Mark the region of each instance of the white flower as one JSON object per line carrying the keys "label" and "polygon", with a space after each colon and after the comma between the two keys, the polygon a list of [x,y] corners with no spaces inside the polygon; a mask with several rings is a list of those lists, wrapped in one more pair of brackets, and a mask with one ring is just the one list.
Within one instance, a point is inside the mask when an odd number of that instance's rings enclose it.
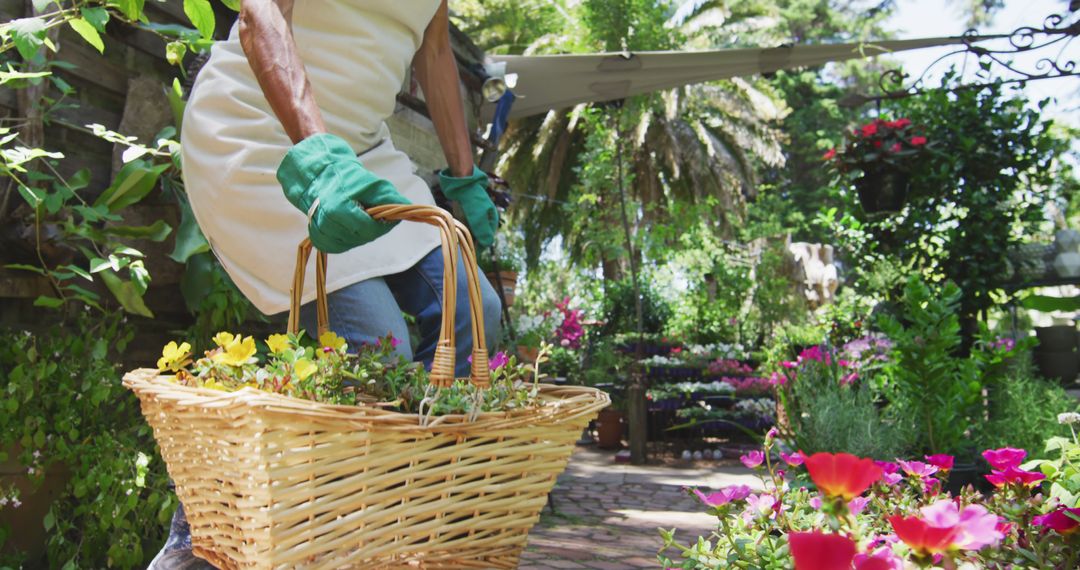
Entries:
{"label": "white flower", "polygon": [[29,467],[28,466],[27,471],[29,475],[33,475],[35,474],[35,470],[34,467]]}
{"label": "white flower", "polygon": [[20,507],[22,503],[17,499],[12,499],[12,503],[11,503],[14,508],[18,508]]}
{"label": "white flower", "polygon": [[6,497],[0,497],[0,509],[8,504],[8,498]]}
{"label": "white flower", "polygon": [[1058,414],[1057,419],[1059,424],[1068,425],[1080,424],[1080,413],[1073,412],[1064,413]]}
{"label": "white flower", "polygon": [[41,454],[39,450],[35,450],[32,455],[35,460],[39,459],[41,456]]}

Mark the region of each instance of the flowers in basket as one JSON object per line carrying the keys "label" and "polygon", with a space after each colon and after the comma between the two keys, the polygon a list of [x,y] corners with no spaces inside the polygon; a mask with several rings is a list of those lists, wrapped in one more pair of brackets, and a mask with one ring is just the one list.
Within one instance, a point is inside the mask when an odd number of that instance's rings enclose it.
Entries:
{"label": "flowers in basket", "polygon": [[459,380],[447,388],[435,389],[430,386],[427,371],[418,363],[409,362],[393,350],[400,341],[389,335],[372,344],[363,344],[351,352],[344,339],[331,332],[322,333],[316,342],[310,342],[303,333],[270,335],[265,341],[266,351],[261,355],[253,337],[221,332],[213,337],[215,347],[196,360],[188,342],[168,342],[157,363],[159,371],[171,373],[174,381],[183,385],[225,391],[235,391],[248,388],[335,405],[372,405],[404,413],[419,413],[423,415],[470,414],[537,406],[538,384],[542,377],[539,368],[550,352],[550,345],[544,345],[535,364],[519,364],[516,357],[500,352],[490,359],[491,380],[489,388],[481,389],[467,381]]}
{"label": "flowers in basket", "polygon": [[917,129],[909,119],[886,120],[878,118],[847,133],[845,146],[840,149],[831,149],[824,154],[823,158],[842,172],[856,171],[866,173],[884,170],[906,170],[913,159],[927,149],[929,139],[917,133]]}
{"label": "flowers in basket", "polygon": [[[739,485],[714,492],[691,489],[706,511],[717,517],[717,531],[686,546],[675,538],[676,529],[659,531],[665,543],[657,559],[667,568],[698,569],[719,567],[871,570],[1011,568],[1070,569],[1080,564],[1080,507],[1075,496],[1060,493],[1066,481],[1051,461],[1024,462],[1026,451],[1007,448],[987,451],[983,454],[993,471],[987,478],[995,485],[993,491],[982,495],[969,486],[955,496],[942,489],[955,463],[950,455],[931,455],[923,461],[876,461],[843,453],[784,453],[778,449],[775,430],[766,436],[764,448],[742,456],[744,465],[756,470],[762,482],[756,490]],[[1071,445],[1080,450],[1074,436],[1073,441],[1057,441],[1065,461]]]}

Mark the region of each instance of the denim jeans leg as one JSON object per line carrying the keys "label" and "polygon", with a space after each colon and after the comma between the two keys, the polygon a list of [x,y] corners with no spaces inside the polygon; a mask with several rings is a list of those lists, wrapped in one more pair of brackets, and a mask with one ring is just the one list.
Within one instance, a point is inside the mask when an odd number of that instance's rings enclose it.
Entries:
{"label": "denim jeans leg", "polygon": [[[383,278],[372,278],[343,288],[328,294],[327,299],[330,330],[342,337],[353,350],[365,343],[373,343],[389,334],[403,341],[394,349],[409,361],[413,359],[407,326],[394,295]],[[301,307],[301,325],[309,337],[317,337],[316,313],[313,301]]]}
{"label": "denim jeans leg", "polygon": [[[413,267],[399,274],[387,276],[386,281],[402,309],[417,319],[420,336],[420,341],[415,352],[415,359],[430,367],[438,337],[441,324],[443,289],[443,257],[441,248],[436,248]],[[459,377],[468,377],[470,370],[468,359],[472,351],[471,317],[466,277],[463,264],[459,257],[458,272],[458,295],[455,318],[456,350],[456,363],[455,374]],[[486,342],[489,350],[494,347],[501,329],[500,311],[501,305],[496,293],[486,279],[481,278],[480,282]]]}

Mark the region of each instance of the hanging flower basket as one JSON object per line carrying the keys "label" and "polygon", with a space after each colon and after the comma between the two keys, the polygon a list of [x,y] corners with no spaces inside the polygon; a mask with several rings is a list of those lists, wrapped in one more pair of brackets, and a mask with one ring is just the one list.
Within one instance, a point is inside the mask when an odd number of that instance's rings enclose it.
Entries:
{"label": "hanging flower basket", "polygon": [[879,170],[866,173],[855,181],[857,191],[860,203],[865,213],[872,214],[897,212],[901,210],[906,202],[910,184],[910,175],[906,172],[895,170]]}
{"label": "hanging flower basket", "polygon": [[[333,405],[247,387],[232,392],[185,384],[156,370],[142,369],[127,374],[123,382],[139,397],[190,523],[194,553],[223,569],[317,568],[514,568],[557,476],[562,472],[584,427],[609,403],[608,395],[593,388],[534,384],[529,404],[493,411],[435,416],[394,411],[391,404]],[[441,390],[464,390],[478,398],[501,387],[492,384],[485,348],[475,259],[470,238],[444,211],[429,206],[397,205],[369,209],[375,219],[425,222],[441,229],[445,262],[443,324],[430,379],[436,399]],[[454,323],[458,250],[464,258],[472,310],[474,347],[471,379],[454,380]],[[290,332],[296,335],[305,270],[312,246],[306,239],[298,254],[289,323]],[[320,253],[315,264],[320,331],[326,324],[325,255]],[[294,349],[305,356],[292,362],[292,372],[303,378],[302,367],[314,366],[303,348]],[[251,355],[230,345],[212,354],[247,358]],[[323,347],[316,356],[333,358],[330,347]]]}

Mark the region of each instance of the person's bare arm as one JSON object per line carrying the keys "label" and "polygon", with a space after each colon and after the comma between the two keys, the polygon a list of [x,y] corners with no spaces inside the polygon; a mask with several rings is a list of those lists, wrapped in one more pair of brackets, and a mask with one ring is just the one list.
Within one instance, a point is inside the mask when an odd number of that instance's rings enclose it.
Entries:
{"label": "person's bare arm", "polygon": [[326,131],[322,116],[316,104],[304,66],[299,57],[292,33],[291,22],[294,0],[242,0],[239,18],[239,39],[257,80],[268,102],[294,144],[312,135]]}
{"label": "person's bare arm", "polygon": [[422,43],[413,60],[415,75],[425,96],[427,107],[448,163],[450,173],[454,176],[462,177],[473,173],[473,155],[459,85],[459,73],[450,42],[448,10],[447,1],[443,0],[425,31]]}

